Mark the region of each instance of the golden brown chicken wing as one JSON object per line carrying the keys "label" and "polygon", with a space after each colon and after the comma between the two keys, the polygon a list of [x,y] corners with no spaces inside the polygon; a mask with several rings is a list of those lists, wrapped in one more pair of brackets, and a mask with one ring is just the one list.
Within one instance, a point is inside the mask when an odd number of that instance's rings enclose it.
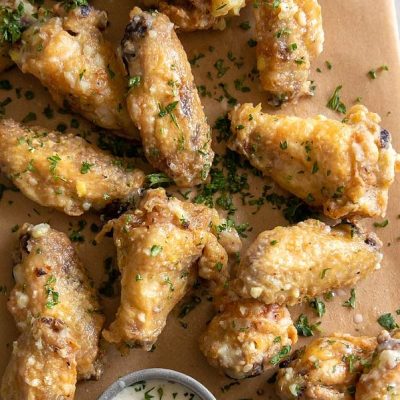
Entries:
{"label": "golden brown chicken wing", "polygon": [[207,207],[179,201],[175,198],[168,198],[162,189],[148,191],[137,210],[122,215],[119,219],[110,222],[107,228],[113,228],[115,243],[117,247],[118,264],[122,275],[121,284],[121,303],[115,321],[102,333],[107,341],[120,344],[124,343],[140,345],[149,350],[165,326],[168,314],[189,290],[197,275],[214,282],[217,291],[221,289],[228,279],[227,254],[212,232],[212,227],[219,224],[219,218],[216,211]]}
{"label": "golden brown chicken wing", "polygon": [[309,78],[311,61],[323,51],[324,34],[322,26],[321,8],[316,0],[288,0],[272,1],[257,0],[253,8],[256,20],[257,44],[257,64],[263,89],[268,92],[272,104],[279,107],[284,101],[295,100],[299,97],[312,94]]}
{"label": "golden brown chicken wing", "polygon": [[34,127],[25,127],[11,120],[1,120],[0,125],[0,168],[28,198],[44,206],[53,207],[70,215],[80,215],[91,208],[100,210],[115,199],[130,199],[144,183],[144,175],[141,171],[127,167],[122,161],[100,150],[80,137],[72,134],[62,134],[58,132],[49,132],[46,128]]}
{"label": "golden brown chicken wing", "polygon": [[30,225],[25,223],[20,232],[20,259],[14,269],[14,275],[16,284],[11,293],[8,304],[9,310],[14,317],[18,328],[23,333],[15,344],[12,357],[2,382],[2,394],[5,400],[40,399],[73,398],[75,379],[87,379],[98,376],[100,372],[97,360],[99,352],[98,342],[104,319],[100,311],[95,291],[72,245],[66,235],[50,228],[48,224]]}
{"label": "golden brown chicken wing", "polygon": [[384,330],[378,337],[378,345],[371,365],[366,367],[356,387],[356,400],[396,400],[400,399],[400,331],[396,330],[391,334]]}
{"label": "golden brown chicken wing", "polygon": [[122,44],[124,60],[129,70],[131,88],[127,98],[128,108],[132,119],[139,128],[146,157],[153,166],[164,172],[174,180],[178,186],[190,187],[200,183],[206,179],[213,160],[214,153],[211,148],[211,132],[204,113],[186,54],[174,30],[173,25],[165,15],[157,12],[142,12],[138,7],[131,12],[131,21],[127,27]]}
{"label": "golden brown chicken wing", "polygon": [[381,243],[374,233],[364,234],[356,225],[342,224],[332,228],[322,222],[311,219],[289,227],[277,227],[272,230],[261,233],[251,245],[241,260],[233,286],[234,290],[241,296],[248,298],[254,298],[267,304],[282,304],[293,305],[302,301],[308,297],[314,297],[340,287],[353,285],[368,274],[379,268],[382,255],[379,251]]}
{"label": "golden brown chicken wing", "polygon": [[297,351],[293,360],[284,368],[279,371],[276,386],[277,393],[282,400],[350,400],[354,398],[355,385],[362,371],[365,364],[370,362],[376,345],[376,339],[368,337],[355,337],[345,334],[336,334],[332,336],[316,339],[304,348]]}
{"label": "golden brown chicken wing", "polygon": [[192,31],[208,29],[218,29],[223,30],[226,26],[226,22],[225,17],[233,15],[238,15],[241,8],[246,5],[246,0],[178,0],[166,1],[162,0],[156,1],[150,1],[147,5],[159,7],[160,11],[167,15],[177,28],[183,31]]}
{"label": "golden brown chicken wing", "polygon": [[12,44],[19,40],[24,29],[25,29],[36,20],[32,15],[37,11],[36,7],[26,0],[0,0],[0,28],[1,32],[0,39],[0,72],[1,72],[11,67],[14,64],[9,55],[9,51]]}
{"label": "golden brown chicken wing", "polygon": [[200,348],[210,364],[215,367],[220,368],[224,373],[233,378],[240,379],[260,374],[264,370],[275,366],[288,356],[291,350],[291,346],[297,342],[297,331],[293,324],[288,309],[275,304],[267,305],[255,300],[240,300],[226,304],[223,311],[215,316],[209,324],[205,332],[200,339]]}
{"label": "golden brown chicken wing", "polygon": [[246,157],[254,167],[262,171],[264,175],[272,177],[280,186],[299,197],[312,206],[323,207],[324,214],[331,218],[384,216],[387,208],[389,186],[394,182],[395,170],[400,167],[399,157],[392,147],[390,134],[379,126],[380,118],[377,114],[369,112],[364,106],[358,105],[351,108],[343,123],[320,116],[304,119],[291,116],[263,114],[260,106],[254,107],[250,104],[244,104],[231,111],[232,133],[228,146]]}
{"label": "golden brown chicken wing", "polygon": [[111,44],[104,39],[101,30],[106,27],[107,19],[105,12],[98,11],[88,6],[82,6],[65,13],[62,7],[56,8],[57,15],[37,22],[22,34],[22,40],[12,48],[10,54],[12,59],[24,73],[30,73],[39,79],[44,86],[48,88],[51,95],[59,106],[67,106],[99,126],[108,129],[124,131],[124,135],[130,137],[136,136],[136,130],[130,120],[126,107],[125,97],[127,90],[127,83],[123,66],[117,57]]}

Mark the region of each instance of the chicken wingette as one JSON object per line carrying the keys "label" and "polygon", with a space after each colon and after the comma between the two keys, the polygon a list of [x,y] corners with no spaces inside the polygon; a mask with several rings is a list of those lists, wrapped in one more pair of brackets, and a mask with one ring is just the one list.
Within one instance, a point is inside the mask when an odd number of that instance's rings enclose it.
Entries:
{"label": "chicken wingette", "polygon": [[[116,220],[109,222],[105,229],[113,229],[114,241],[117,248],[118,265],[121,272],[121,302],[115,321],[102,333],[107,341],[118,344],[139,345],[149,350],[157,339],[165,325],[168,314],[190,289],[197,276],[211,281],[214,285],[213,291],[222,290],[229,277],[227,265],[228,258],[227,253],[213,233],[221,222],[216,211],[207,207],[180,201],[175,198],[168,198],[164,190],[158,189],[148,191],[137,209],[126,213]],[[235,231],[224,233],[231,235],[233,242],[240,241]]]}
{"label": "chicken wingette", "polygon": [[202,182],[207,178],[214,156],[211,146],[211,130],[203,110],[187,56],[167,16],[157,12],[144,12],[135,7],[131,13],[131,20],[126,29],[122,44],[123,57],[129,71],[131,88],[127,98],[128,109],[132,119],[139,129],[146,157],[152,166],[164,172],[180,187],[191,187]]}
{"label": "chicken wingette", "polygon": [[43,206],[52,207],[73,216],[80,215],[91,208],[98,210],[102,209],[114,200],[128,200],[135,195],[139,188],[143,185],[145,177],[141,171],[126,166],[124,162],[99,149],[78,136],[48,130],[40,127],[26,127],[6,118],[0,121],[0,170],[9,177],[24,195]]}
{"label": "chicken wingette", "polygon": [[397,330],[390,334],[386,331],[382,332],[378,337],[378,345],[372,361],[372,365],[367,366],[356,387],[356,391],[355,400],[396,400],[400,399],[400,331]]}
{"label": "chicken wingette", "polygon": [[23,33],[20,41],[14,45],[10,52],[11,58],[23,72],[32,74],[45,86],[56,103],[61,107],[66,107],[80,114],[98,126],[108,129],[120,131],[127,137],[137,137],[137,131],[130,120],[127,110],[125,100],[128,84],[122,62],[118,58],[111,43],[105,40],[101,31],[107,26],[107,14],[88,6],[77,7],[67,12],[59,5],[55,15],[43,19],[32,25]]}
{"label": "chicken wingette", "polygon": [[33,15],[37,11],[36,7],[26,0],[1,0],[0,4],[0,72],[1,72],[9,68],[14,64],[9,55],[9,51],[12,45],[13,44],[20,39],[22,32],[36,20]]}
{"label": "chicken wingette", "polygon": [[11,359],[2,381],[1,393],[4,400],[14,400],[29,399],[36,400],[73,399],[76,379],[88,379],[99,376],[101,371],[98,362],[99,350],[98,343],[104,318],[100,311],[95,290],[71,243],[66,235],[53,229],[48,224],[31,225],[26,223],[20,231],[20,250],[18,262],[14,268],[15,286],[12,291],[8,303],[8,308],[15,320],[21,335],[14,344]]}
{"label": "chicken wingette", "polygon": [[267,304],[280,304],[293,305],[303,301],[307,298],[314,297],[340,287],[353,285],[368,274],[379,268],[382,255],[379,250],[382,245],[374,233],[365,234],[357,226],[346,224],[331,227],[319,221],[310,219],[290,227],[277,227],[272,230],[261,233],[251,245],[242,258],[232,287],[238,295],[247,298],[254,298]]}
{"label": "chicken wingette", "polygon": [[234,109],[230,114],[232,135],[228,144],[229,148],[238,152],[247,158],[253,166],[274,180],[283,188],[315,207],[322,207],[324,214],[333,219],[344,218],[385,216],[389,189],[394,181],[396,171],[400,166],[399,156],[392,147],[390,133],[379,126],[381,120],[378,115],[370,112],[363,106],[357,105],[350,109],[343,122],[328,119],[322,116],[304,119],[299,117],[280,115],[269,115],[261,112],[261,105],[244,104]]}
{"label": "chicken wingette", "polygon": [[206,330],[200,338],[200,348],[211,365],[222,370],[225,374],[235,379],[240,379],[257,375],[266,369],[274,367],[287,357],[291,350],[291,346],[297,342],[297,332],[292,322],[289,312],[285,307],[274,304],[267,305],[255,300],[239,300],[224,305],[224,310],[215,316],[208,325]]}
{"label": "chicken wingette", "polygon": [[246,5],[246,0],[175,0],[169,1],[159,0],[157,1],[151,0],[144,3],[148,6],[153,6],[158,7],[160,11],[167,15],[178,29],[184,31],[192,31],[208,29],[216,29],[223,30],[226,26],[226,22],[225,18],[234,15],[238,15],[240,10]]}
{"label": "chicken wingette", "polygon": [[270,103],[276,106],[290,100],[295,100],[304,95],[312,95],[311,83],[309,79],[311,61],[323,51],[324,34],[322,23],[321,8],[316,0],[288,0],[272,1],[257,0],[253,8],[256,21],[257,45],[257,67],[260,73],[261,84],[263,89],[268,92]]}
{"label": "chicken wingette", "polygon": [[365,365],[371,362],[373,352],[376,346],[376,339],[371,337],[355,337],[345,334],[334,334],[334,335],[313,340],[310,344],[296,352],[293,360],[286,366],[279,371],[276,384],[276,390],[281,400],[350,400],[354,398],[355,385]]}

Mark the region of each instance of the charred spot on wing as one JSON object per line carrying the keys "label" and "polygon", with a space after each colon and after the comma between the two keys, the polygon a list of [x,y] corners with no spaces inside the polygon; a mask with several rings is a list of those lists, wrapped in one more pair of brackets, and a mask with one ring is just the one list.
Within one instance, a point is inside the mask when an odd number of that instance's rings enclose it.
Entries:
{"label": "charred spot on wing", "polygon": [[380,144],[381,148],[388,148],[391,140],[391,135],[386,129],[382,129],[380,133]]}
{"label": "charred spot on wing", "polygon": [[28,247],[28,243],[31,237],[32,236],[28,233],[24,233],[20,238],[19,240],[20,244],[20,247],[21,251],[26,253],[29,254]]}
{"label": "charred spot on wing", "polygon": [[117,218],[123,214],[130,208],[130,204],[126,202],[122,202],[117,200],[114,200],[114,201],[107,205],[104,209],[102,213],[102,220],[107,221]]}

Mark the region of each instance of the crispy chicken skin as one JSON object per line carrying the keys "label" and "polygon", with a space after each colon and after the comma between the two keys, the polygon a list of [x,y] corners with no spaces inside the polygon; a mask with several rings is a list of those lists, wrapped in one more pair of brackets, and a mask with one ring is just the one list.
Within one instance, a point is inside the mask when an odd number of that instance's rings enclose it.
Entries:
{"label": "crispy chicken skin", "polygon": [[354,398],[355,385],[362,371],[365,364],[370,362],[376,345],[376,339],[368,337],[355,337],[345,334],[336,334],[332,336],[315,339],[310,344],[296,352],[293,360],[284,368],[279,371],[276,384],[276,390],[280,399],[285,400],[295,399],[304,400],[350,400]]}
{"label": "crispy chicken skin", "polygon": [[164,172],[174,180],[179,187],[191,187],[200,183],[206,179],[213,160],[214,154],[211,148],[211,131],[205,116],[186,54],[174,30],[173,25],[165,15],[157,12],[143,12],[137,7],[131,13],[131,20],[126,29],[122,44],[123,56],[131,78],[135,83],[129,93],[127,99],[128,109],[132,119],[139,128],[146,157],[152,166]]}
{"label": "crispy chicken skin", "polygon": [[225,17],[239,14],[240,9],[246,5],[246,0],[174,0],[170,1],[156,0],[151,0],[144,3],[148,6],[153,6],[158,7],[161,12],[167,15],[178,29],[184,31],[192,31],[210,29],[216,29],[223,30],[226,26]]}
{"label": "crispy chicken skin", "polygon": [[232,288],[241,296],[245,298],[255,298],[267,304],[280,304],[293,305],[303,301],[308,297],[314,297],[340,287],[353,285],[368,274],[379,268],[382,255],[379,251],[381,243],[374,233],[365,234],[354,225],[342,224],[332,228],[320,221],[311,219],[289,227],[277,227],[272,230],[261,233],[251,245],[242,258]]}
{"label": "crispy chicken skin", "polygon": [[[175,198],[168,198],[162,189],[148,191],[137,210],[122,215],[119,219],[110,222],[105,229],[113,228],[115,242],[117,249],[118,265],[121,272],[121,303],[115,320],[107,330],[103,331],[103,335],[107,341],[119,344],[125,343],[139,345],[149,350],[165,326],[168,314],[189,290],[197,276],[213,281],[216,291],[221,289],[228,279],[227,253],[212,232],[213,226],[220,224],[217,212],[207,207],[180,201]],[[240,240],[235,230],[232,234],[234,240]]]}
{"label": "crispy chicken skin", "polygon": [[251,104],[244,104],[234,109],[230,114],[232,135],[228,144],[229,148],[245,156],[255,168],[259,169],[264,175],[272,177],[280,186],[315,207],[323,207],[324,214],[333,219],[348,217],[369,217],[384,216],[386,212],[389,188],[394,181],[395,171],[399,169],[399,157],[392,146],[390,133],[378,126],[381,120],[378,115],[370,112],[362,105],[353,106],[346,116],[344,123],[320,116],[305,119],[292,116],[278,115],[269,115],[261,112],[261,105],[255,107]]}
{"label": "crispy chicken skin", "polygon": [[297,342],[297,331],[293,324],[288,310],[284,307],[274,304],[266,305],[255,300],[244,300],[240,299],[225,306],[223,311],[215,316],[208,325],[206,331],[200,338],[200,348],[210,364],[214,367],[221,369],[225,374],[235,379],[240,379],[257,375],[280,362],[274,360],[278,354],[284,349],[286,354],[289,354],[291,346]]}
{"label": "crispy chicken skin", "polygon": [[[36,7],[32,5],[29,1],[23,0],[0,0],[0,15],[1,19],[5,18],[9,18],[10,14],[17,16],[16,19],[19,20],[22,30],[28,26],[33,23],[35,19],[32,15],[37,11]],[[4,35],[0,35],[0,72],[2,72],[10,67],[14,64],[9,55],[9,51],[12,44],[17,40],[19,35],[15,33],[15,37],[4,37]]]}
{"label": "crispy chicken skin", "polygon": [[127,82],[123,66],[117,57],[112,45],[104,39],[101,30],[107,26],[107,17],[105,13],[88,6],[82,6],[65,13],[63,7],[56,7],[56,15],[34,24],[23,33],[21,42],[14,46],[10,53],[12,59],[24,73],[29,73],[37,77],[48,90],[56,103],[60,106],[69,108],[101,127],[114,130],[123,130],[125,136],[130,137],[137,136],[136,131],[129,117],[126,107],[125,98],[127,90]]}
{"label": "crispy chicken skin", "polygon": [[100,372],[97,360],[99,351],[98,343],[104,318],[100,311],[95,290],[71,243],[66,235],[51,228],[46,224],[33,225],[25,224],[20,231],[20,256],[14,269],[15,285],[10,295],[8,306],[9,311],[13,315],[21,335],[14,345],[12,357],[3,379],[1,392],[4,400],[45,399],[73,398],[75,379],[88,379],[92,377],[98,377]]}
{"label": "crispy chicken skin", "polygon": [[396,400],[400,399],[400,331],[396,330],[390,334],[384,330],[378,337],[378,345],[373,358],[372,365],[369,367],[367,366],[356,387],[356,400]]}
{"label": "crispy chicken skin", "polygon": [[144,175],[141,171],[127,168],[122,161],[112,156],[90,144],[80,137],[72,134],[63,134],[59,132],[50,132],[44,128],[38,127],[25,127],[11,120],[1,120],[0,125],[0,168],[27,197],[43,206],[53,207],[72,216],[77,216],[92,208],[99,210],[103,208],[114,200],[129,200],[144,183]]}
{"label": "crispy chicken skin", "polygon": [[276,2],[272,1],[257,1],[257,7],[253,7],[256,21],[257,45],[257,66],[260,73],[261,84],[263,88],[270,95],[269,102],[276,106],[281,105],[284,101],[295,100],[304,95],[312,95],[311,84],[309,80],[311,61],[323,51],[324,34],[322,24],[321,8],[316,0],[283,0]]}

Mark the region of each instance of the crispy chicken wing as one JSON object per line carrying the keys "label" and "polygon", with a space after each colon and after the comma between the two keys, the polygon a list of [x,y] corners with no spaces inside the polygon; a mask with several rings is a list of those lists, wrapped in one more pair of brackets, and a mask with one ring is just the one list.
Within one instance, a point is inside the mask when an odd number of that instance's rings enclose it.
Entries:
{"label": "crispy chicken wing", "polygon": [[208,29],[224,29],[226,25],[225,17],[232,15],[238,15],[241,8],[246,5],[246,0],[176,0],[168,1],[161,0],[155,1],[151,0],[145,3],[149,6],[155,6],[159,8],[161,12],[165,13],[178,28],[183,31],[192,31]]}
{"label": "crispy chicken wing", "polygon": [[280,186],[304,200],[312,206],[322,207],[325,214],[330,218],[384,216],[387,208],[389,186],[394,182],[395,172],[400,166],[399,157],[391,145],[391,135],[385,130],[380,128],[380,117],[360,105],[354,106],[349,110],[344,123],[320,116],[305,119],[292,116],[276,115],[269,115],[261,112],[261,106],[254,107],[250,104],[244,104],[231,111],[232,133],[228,146],[246,157],[254,167],[262,171],[264,175],[272,177]]}
{"label": "crispy chicken wing", "polygon": [[121,199],[129,200],[144,183],[144,175],[141,171],[129,168],[120,160],[106,153],[78,136],[56,132],[50,132],[44,128],[36,127],[25,127],[11,120],[1,120],[0,125],[0,168],[28,198],[44,206],[53,207],[70,215],[77,216],[92,208],[99,210],[103,208],[114,200]]}
{"label": "crispy chicken wing", "polygon": [[257,7],[253,7],[256,20],[257,44],[257,64],[263,89],[268,92],[272,105],[279,106],[283,102],[296,99],[301,96],[312,94],[309,78],[310,72],[310,62],[323,51],[324,34],[322,26],[321,8],[316,0],[287,0],[271,1],[257,1]]}
{"label": "crispy chicken wing", "polygon": [[[122,215],[118,220],[111,221],[108,227],[113,229],[115,243],[117,247],[118,264],[122,275],[121,303],[115,321],[102,333],[107,341],[117,343],[137,344],[149,350],[165,326],[168,314],[187,292],[198,275],[215,283],[215,290],[222,289],[228,278],[227,253],[212,232],[213,226],[219,225],[219,217],[216,211],[207,207],[179,201],[175,198],[168,198],[162,189],[148,191],[137,210]],[[236,231],[231,235],[239,240]]]}
{"label": "crispy chicken wing", "polygon": [[87,379],[98,376],[100,372],[97,360],[99,351],[98,342],[104,319],[100,311],[95,290],[74,250],[72,245],[66,235],[50,228],[48,224],[30,225],[25,223],[20,232],[20,259],[14,269],[14,275],[16,284],[11,293],[8,303],[9,310],[14,317],[18,328],[22,333],[14,347],[12,357],[2,382],[2,393],[4,400],[46,399],[51,400],[64,398],[72,400],[76,379]]}
{"label": "crispy chicken wing", "polygon": [[[2,33],[0,36],[0,72],[1,72],[11,67],[14,64],[9,55],[9,51],[12,44],[19,40],[22,31],[36,20],[32,15],[37,11],[36,7],[26,0],[0,0],[0,20],[3,21],[3,26],[0,26]],[[10,32],[6,24],[12,21],[15,21],[14,26],[15,29]]]}
{"label": "crispy chicken wing", "polygon": [[237,300],[237,301],[226,304],[223,311],[215,316],[209,324],[205,332],[200,339],[200,348],[210,364],[215,367],[220,368],[224,373],[233,378],[240,379],[260,374],[263,370],[275,366],[290,353],[291,346],[297,342],[297,332],[292,322],[289,312],[286,308],[275,304],[267,305],[255,300]]}
{"label": "crispy chicken wing", "polygon": [[289,227],[277,227],[272,230],[261,233],[251,245],[241,260],[237,272],[237,276],[233,283],[233,289],[241,296],[248,298],[255,298],[267,304],[282,304],[293,305],[302,301],[308,297],[314,297],[343,286],[353,285],[368,274],[379,268],[382,255],[379,251],[381,243],[374,233],[364,234],[356,225],[342,224],[332,228],[322,222],[311,219]]}
{"label": "crispy chicken wing", "polygon": [[362,371],[365,364],[370,362],[376,345],[376,339],[368,337],[355,337],[345,334],[336,334],[332,336],[316,339],[304,348],[297,351],[293,360],[284,368],[279,371],[276,386],[277,393],[282,400],[350,400],[354,398],[355,385]]}
{"label": "crispy chicken wing", "polygon": [[200,183],[206,179],[213,160],[214,153],[211,148],[211,132],[204,113],[186,54],[174,30],[173,25],[165,15],[157,12],[142,12],[138,7],[131,12],[131,21],[127,27],[122,44],[124,60],[128,68],[132,86],[127,98],[128,108],[132,119],[139,128],[146,156],[150,164],[164,172],[174,180],[178,186],[190,187]]}
{"label": "crispy chicken wing", "polygon": [[108,129],[125,131],[124,135],[129,137],[138,136],[127,112],[125,99],[127,90],[127,82],[123,66],[115,54],[112,44],[104,39],[101,30],[105,28],[107,23],[107,17],[105,12],[98,11],[88,6],[82,6],[74,9],[65,14],[61,7],[56,8],[57,14],[34,24],[22,34],[22,40],[14,46],[10,53],[12,59],[24,73],[29,73],[37,77],[48,90],[58,105],[70,108],[99,126]]}
{"label": "crispy chicken wing", "polygon": [[367,366],[356,387],[356,400],[396,400],[400,399],[400,331],[396,330],[391,334],[384,330],[378,337],[378,345],[371,366]]}

